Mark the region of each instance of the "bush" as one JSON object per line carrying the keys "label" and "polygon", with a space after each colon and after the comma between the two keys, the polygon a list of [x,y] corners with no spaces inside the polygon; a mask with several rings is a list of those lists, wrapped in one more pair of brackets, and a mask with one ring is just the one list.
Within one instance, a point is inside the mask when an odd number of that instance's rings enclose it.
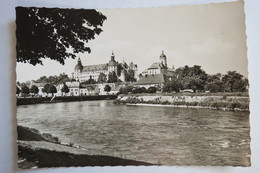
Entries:
{"label": "bush", "polygon": [[150,87],[149,87],[147,91],[147,93],[156,93],[156,89],[157,91],[156,87],[152,87],[154,86]]}

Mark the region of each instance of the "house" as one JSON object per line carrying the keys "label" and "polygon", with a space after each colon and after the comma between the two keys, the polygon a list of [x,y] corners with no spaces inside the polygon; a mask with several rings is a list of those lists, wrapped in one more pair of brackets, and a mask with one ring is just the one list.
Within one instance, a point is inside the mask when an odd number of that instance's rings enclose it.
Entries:
{"label": "house", "polygon": [[165,75],[161,73],[162,74],[158,74],[146,75],[141,78],[135,83],[134,82],[134,86],[139,87],[145,87],[147,89],[150,87],[163,87],[164,83],[167,81],[166,77],[167,79],[166,75]]}

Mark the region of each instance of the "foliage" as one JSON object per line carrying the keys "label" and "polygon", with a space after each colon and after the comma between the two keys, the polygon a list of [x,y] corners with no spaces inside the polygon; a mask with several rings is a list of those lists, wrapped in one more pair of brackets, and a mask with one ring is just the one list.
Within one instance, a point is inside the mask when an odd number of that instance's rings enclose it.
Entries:
{"label": "foliage", "polygon": [[57,93],[57,88],[53,85],[52,84],[49,88],[48,93],[52,93],[52,95],[55,93]]}
{"label": "foliage", "polygon": [[152,86],[147,89],[147,93],[156,93],[157,90],[156,87]]}
{"label": "foliage", "polygon": [[126,70],[125,77],[125,81],[128,82],[136,82],[135,73],[135,71],[131,69],[127,71]]}
{"label": "foliage", "polygon": [[63,73],[61,73],[61,74],[57,76],[57,75],[46,77],[47,76],[42,76],[38,79],[33,82],[40,83],[50,83],[56,85],[64,83],[70,81],[70,79],[67,74]]}
{"label": "foliage", "polygon": [[90,53],[91,51],[90,47],[86,46],[89,40],[95,39],[95,36],[100,34],[102,31],[101,27],[106,19],[104,15],[95,10],[73,9],[48,8],[24,7],[16,7],[16,16],[17,56],[17,62],[29,63],[33,65],[42,64],[42,60],[47,58],[58,61],[59,63],[64,64],[66,58],[74,58],[76,57],[75,53],[82,53],[86,52]]}
{"label": "foliage", "polygon": [[82,84],[95,84],[96,82],[92,77],[91,75],[90,78],[86,81],[82,82]]}
{"label": "foliage", "polygon": [[65,93],[69,93],[70,90],[69,89],[67,85],[65,84],[67,83],[64,83],[62,88],[61,89],[62,92]]}
{"label": "foliage", "polygon": [[108,75],[108,83],[112,83],[117,82],[118,79],[116,74],[113,70],[113,72],[110,72]]}
{"label": "foliage", "polygon": [[18,96],[21,92],[21,89],[20,88],[16,86],[16,93]]}
{"label": "foliage", "polygon": [[103,83],[107,81],[106,75],[104,73],[100,73],[98,79],[98,83]]}
{"label": "foliage", "polygon": [[183,89],[183,87],[180,81],[176,79],[172,79],[172,80],[166,83],[163,87],[163,92],[180,92],[181,89]]}
{"label": "foliage", "polygon": [[39,89],[36,85],[32,85],[30,89],[30,93],[37,94],[38,94],[39,90]]}
{"label": "foliage", "polygon": [[122,87],[119,89],[119,93],[123,94],[127,94],[132,92],[133,90],[133,86],[125,86],[127,87]]}
{"label": "foliage", "polygon": [[235,71],[228,71],[227,74],[226,73],[222,79],[223,82],[227,85],[228,89],[228,91],[235,92],[242,92],[246,91],[248,85],[248,81],[247,79],[243,77],[244,76],[240,74]]}
{"label": "foliage", "polygon": [[30,92],[29,88],[25,85],[23,85],[21,89],[21,92],[24,94],[29,94]]}
{"label": "foliage", "polygon": [[109,85],[105,85],[104,90],[104,91],[109,92],[111,91],[111,87]]}
{"label": "foliage", "polygon": [[45,84],[43,88],[42,87],[42,92],[45,93],[51,93],[49,92],[50,84]]}
{"label": "foliage", "polygon": [[132,93],[136,94],[137,93],[146,93],[147,91],[148,90],[144,87],[139,88],[141,87],[139,87],[135,87],[137,88],[133,88]]}

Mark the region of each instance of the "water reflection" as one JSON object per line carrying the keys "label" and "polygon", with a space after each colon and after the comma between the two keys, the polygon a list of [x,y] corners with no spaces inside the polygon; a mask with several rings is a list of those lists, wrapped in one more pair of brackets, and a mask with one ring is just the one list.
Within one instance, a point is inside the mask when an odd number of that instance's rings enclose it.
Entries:
{"label": "water reflection", "polygon": [[155,163],[159,163],[165,165],[244,165],[248,164],[250,151],[249,146],[250,139],[249,134],[249,113],[245,112],[230,112],[202,109],[193,109],[162,107],[143,107],[120,105],[115,105],[110,101],[87,101],[85,102],[78,102],[47,104],[43,104],[24,106],[18,106],[17,114],[18,124],[38,129],[43,133],[50,133],[58,137],[64,142],[68,143],[72,142],[86,149],[93,154],[102,154]]}

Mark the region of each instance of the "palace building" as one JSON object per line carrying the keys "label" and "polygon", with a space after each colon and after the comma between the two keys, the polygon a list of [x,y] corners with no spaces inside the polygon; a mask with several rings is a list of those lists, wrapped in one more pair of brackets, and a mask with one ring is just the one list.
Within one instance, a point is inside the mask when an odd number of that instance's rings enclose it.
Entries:
{"label": "palace building", "polygon": [[115,60],[115,56],[113,52],[112,53],[111,58],[109,62],[107,63],[95,65],[91,65],[83,66],[79,57],[78,62],[74,69],[74,73],[72,74],[73,78],[77,81],[82,82],[86,81],[90,79],[95,79],[93,80],[98,81],[98,79],[101,73],[103,73],[103,77],[105,74],[106,79],[108,79],[109,72],[110,73],[116,72],[115,73],[117,76],[119,81],[125,82],[125,76],[127,72],[127,71],[131,70],[134,71],[135,74],[133,75],[137,76],[137,64],[135,64],[132,62],[129,64],[125,63],[124,61],[121,63],[120,63]]}

